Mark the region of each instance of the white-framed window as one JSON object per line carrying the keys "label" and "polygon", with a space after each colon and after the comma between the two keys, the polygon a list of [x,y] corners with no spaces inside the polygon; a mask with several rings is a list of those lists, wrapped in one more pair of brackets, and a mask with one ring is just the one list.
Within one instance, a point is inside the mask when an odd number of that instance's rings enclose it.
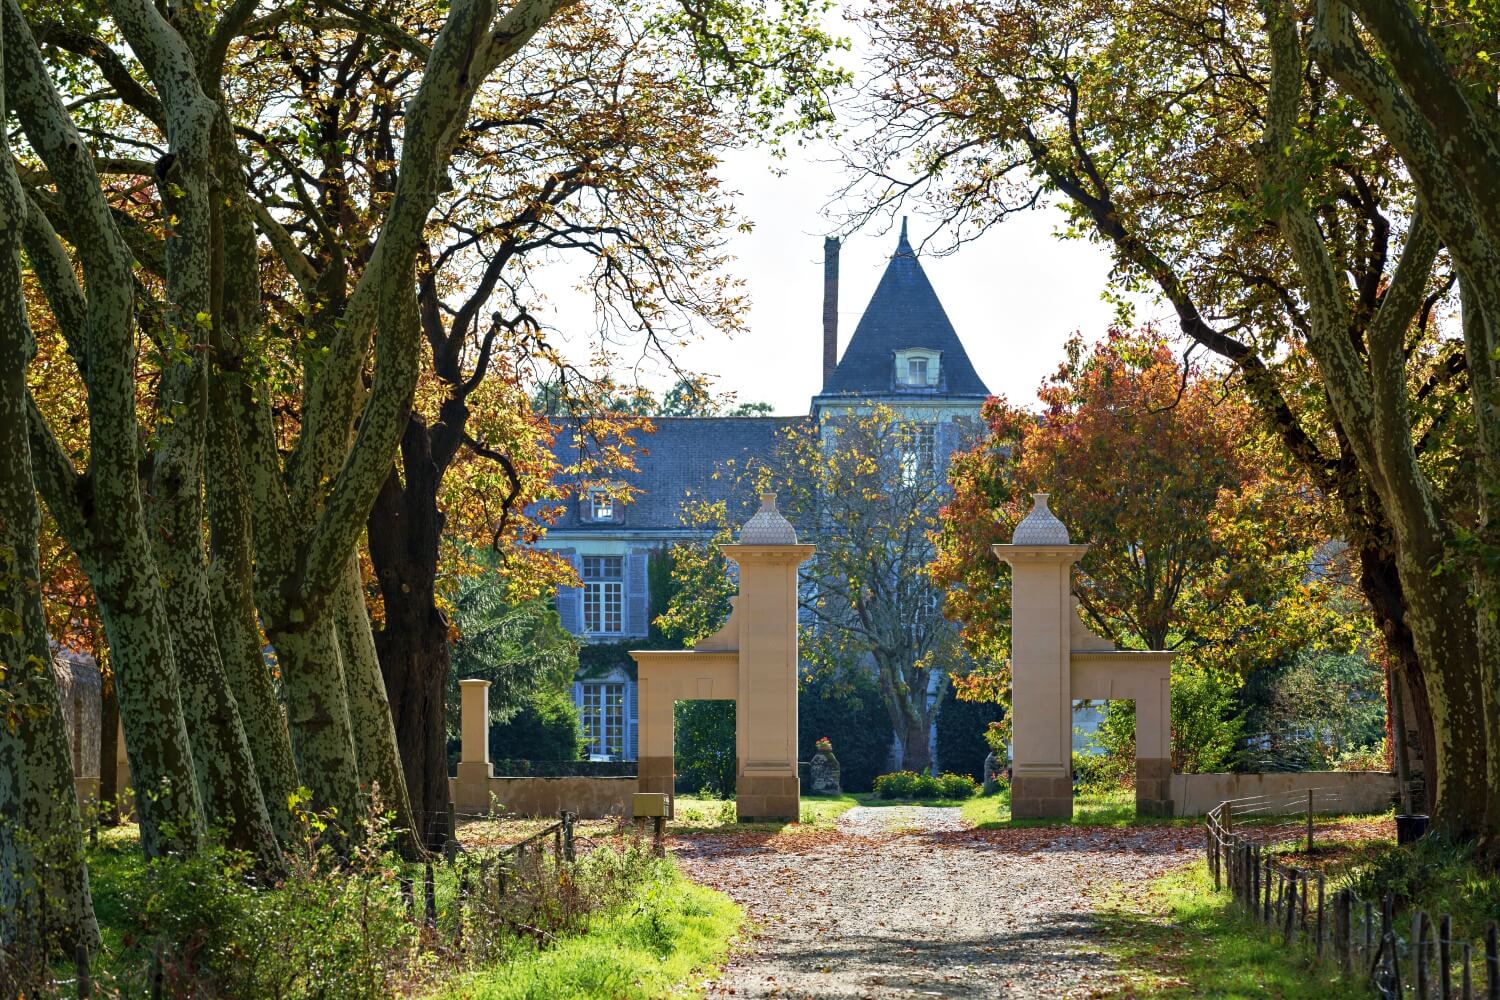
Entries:
{"label": "white-framed window", "polygon": [[941,360],[941,352],[924,348],[907,348],[896,352],[895,359],[896,380],[899,386],[915,389],[929,389],[938,385]]}
{"label": "white-framed window", "polygon": [[583,599],[583,616],[584,632],[592,634],[617,634],[623,632],[624,590],[623,556],[583,556],[582,561]]}
{"label": "white-framed window", "polygon": [[580,715],[589,755],[623,760],[625,746],[625,716],[626,684],[617,682],[584,682],[582,685]]}
{"label": "white-framed window", "polygon": [[590,510],[590,519],[594,521],[614,521],[616,514],[616,506],[615,499],[610,490],[602,487],[596,487],[589,490],[588,499]]}
{"label": "white-framed window", "polygon": [[907,485],[911,485],[933,474],[936,468],[936,425],[929,423],[911,425],[901,458],[901,471],[903,482]]}

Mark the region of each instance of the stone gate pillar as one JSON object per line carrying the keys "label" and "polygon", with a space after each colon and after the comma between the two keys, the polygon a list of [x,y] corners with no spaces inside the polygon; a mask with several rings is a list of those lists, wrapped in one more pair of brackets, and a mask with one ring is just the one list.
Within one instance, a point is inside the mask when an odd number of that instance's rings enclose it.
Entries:
{"label": "stone gate pillar", "polygon": [[1032,510],[1017,526],[1011,544],[994,546],[995,554],[1012,566],[1012,705],[1012,817],[1017,818],[1072,818],[1072,691],[1070,667],[1072,623],[1071,570],[1089,546],[1071,544],[1066,527],[1049,511],[1046,493],[1036,493]]}
{"label": "stone gate pillar", "polygon": [[488,694],[491,683],[487,679],[460,679],[460,757],[452,790],[455,810],[465,813],[485,812],[489,809],[490,778],[494,777],[489,748],[489,717]]}
{"label": "stone gate pillar", "polygon": [[765,494],[759,511],[742,527],[739,543],[723,546],[724,554],[739,566],[739,594],[733,620],[738,627],[737,768],[737,812],[740,820],[797,821],[800,817],[800,789],[797,766],[798,732],[798,567],[814,552],[814,546],[798,544],[794,527],[777,511],[774,494]]}

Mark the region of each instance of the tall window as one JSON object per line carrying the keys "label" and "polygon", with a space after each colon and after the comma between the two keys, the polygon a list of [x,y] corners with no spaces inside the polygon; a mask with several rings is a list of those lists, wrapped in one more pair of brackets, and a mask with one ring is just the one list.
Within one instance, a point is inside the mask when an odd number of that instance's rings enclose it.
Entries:
{"label": "tall window", "polygon": [[619,759],[623,757],[625,742],[625,685],[621,683],[585,683],[582,687],[581,719],[589,754]]}
{"label": "tall window", "polygon": [[928,384],[928,358],[910,358],[907,363],[908,371],[908,384],[915,386],[924,386]]}
{"label": "tall window", "polygon": [[903,483],[911,485],[933,474],[936,466],[936,428],[934,424],[927,423],[910,426],[910,435],[901,458],[901,468]]}
{"label": "tall window", "polygon": [[582,560],[584,631],[592,634],[615,634],[623,632],[623,556],[584,556]]}

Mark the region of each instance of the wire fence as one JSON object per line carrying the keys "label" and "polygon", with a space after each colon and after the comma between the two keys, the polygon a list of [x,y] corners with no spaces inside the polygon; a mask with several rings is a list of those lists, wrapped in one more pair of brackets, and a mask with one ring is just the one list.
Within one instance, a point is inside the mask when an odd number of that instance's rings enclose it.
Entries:
{"label": "wire fence", "polygon": [[1489,922],[1483,943],[1454,939],[1451,918],[1444,914],[1435,921],[1421,909],[1412,908],[1408,933],[1404,934],[1395,917],[1393,897],[1388,893],[1378,902],[1360,897],[1351,886],[1342,886],[1329,893],[1324,874],[1282,863],[1275,852],[1290,839],[1285,825],[1235,827],[1236,822],[1305,812],[1308,851],[1314,848],[1313,813],[1338,811],[1338,794],[1334,789],[1317,788],[1285,795],[1256,796],[1222,802],[1205,816],[1206,856],[1216,892],[1227,888],[1238,907],[1278,936],[1286,949],[1307,949],[1318,962],[1335,961],[1343,975],[1365,978],[1382,1000],[1475,999],[1500,1000],[1500,949],[1495,922]]}

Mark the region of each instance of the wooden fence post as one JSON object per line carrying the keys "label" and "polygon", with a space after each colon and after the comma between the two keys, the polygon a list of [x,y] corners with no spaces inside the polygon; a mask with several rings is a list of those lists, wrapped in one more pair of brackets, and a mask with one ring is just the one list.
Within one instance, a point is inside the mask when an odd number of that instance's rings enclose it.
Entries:
{"label": "wooden fence post", "polygon": [[1440,919],[1438,943],[1439,963],[1439,987],[1441,1000],[1452,1000],[1451,961],[1451,916],[1445,913]]}
{"label": "wooden fence post", "polygon": [[1284,921],[1284,943],[1289,946],[1293,940],[1295,928],[1295,919],[1297,911],[1298,881],[1296,870],[1292,870],[1283,876],[1282,880],[1285,898],[1286,910]]}
{"label": "wooden fence post", "polygon": [[428,927],[436,927],[437,915],[435,897],[435,882],[432,862],[428,861],[425,865],[424,894],[424,918]]}
{"label": "wooden fence post", "polygon": [[1393,923],[1393,899],[1388,892],[1382,897],[1380,943],[1377,959],[1382,954],[1386,956],[1387,969],[1395,995],[1400,996],[1403,989]]}
{"label": "wooden fence post", "polygon": [[1497,925],[1492,920],[1487,927],[1485,940],[1486,994],[1487,1000],[1500,1000],[1500,941],[1497,941]]}
{"label": "wooden fence post", "polygon": [[563,827],[562,833],[563,839],[564,860],[570,863],[576,861],[575,832],[575,824],[577,817],[576,813],[564,810],[561,815]]}
{"label": "wooden fence post", "polygon": [[75,962],[77,997],[81,1000],[88,1000],[93,997],[93,988],[91,976],[90,953],[87,945],[80,940],[75,947]]}
{"label": "wooden fence post", "polygon": [[1466,941],[1463,945],[1462,952],[1461,993],[1463,1000],[1474,1000],[1472,970],[1472,951],[1470,943]]}
{"label": "wooden fence post", "polygon": [[1320,963],[1324,956],[1325,942],[1325,875],[1320,871],[1317,877],[1316,943],[1316,955]]}
{"label": "wooden fence post", "polygon": [[1213,824],[1210,822],[1205,824],[1205,848],[1206,854],[1205,859],[1214,881],[1215,893],[1220,889],[1218,874],[1214,866],[1215,856],[1214,844],[1215,838]]}
{"label": "wooden fence post", "polygon": [[1353,903],[1353,890],[1346,887],[1334,893],[1334,950],[1338,959],[1338,969],[1347,976],[1353,960],[1352,950],[1355,943],[1355,930],[1352,917],[1356,915]]}
{"label": "wooden fence post", "polygon": [[1310,855],[1314,851],[1314,846],[1313,812],[1314,796],[1313,789],[1309,788],[1307,792],[1307,807],[1306,824],[1307,850]]}
{"label": "wooden fence post", "polygon": [[1427,1000],[1428,994],[1428,982],[1427,951],[1425,939],[1427,922],[1424,913],[1419,909],[1413,909],[1412,919],[1411,944],[1415,963],[1415,985],[1417,997]]}
{"label": "wooden fence post", "polygon": [[1274,881],[1272,877],[1275,870],[1273,864],[1272,858],[1266,856],[1261,867],[1264,885],[1264,899],[1263,922],[1270,926],[1274,908],[1273,899],[1273,893]]}

